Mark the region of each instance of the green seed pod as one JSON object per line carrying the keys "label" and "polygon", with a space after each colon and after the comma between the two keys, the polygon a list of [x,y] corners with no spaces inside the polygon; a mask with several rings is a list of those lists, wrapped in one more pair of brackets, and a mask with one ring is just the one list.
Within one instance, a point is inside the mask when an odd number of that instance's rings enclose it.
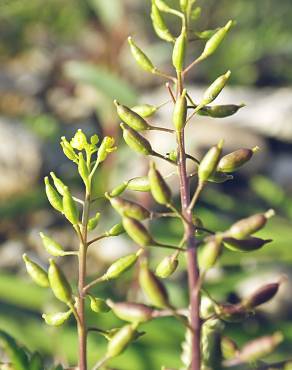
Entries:
{"label": "green seed pod", "polygon": [[125,231],[125,230],[122,223],[117,223],[119,224],[116,224],[110,228],[110,229],[107,233],[108,236],[118,236],[124,233]]}
{"label": "green seed pod", "polygon": [[162,39],[168,42],[173,42],[176,40],[170,32],[160,12],[154,1],[152,1],[151,16],[153,27],[157,35]]}
{"label": "green seed pod", "polygon": [[65,252],[62,246],[51,238],[47,236],[43,233],[41,231],[40,235],[42,239],[43,244],[47,252],[53,256],[57,257],[66,255],[65,254]]}
{"label": "green seed pod", "polygon": [[146,322],[152,319],[153,310],[149,307],[143,304],[134,303],[126,302],[114,302],[109,299],[108,298],[107,303],[108,305],[112,310],[115,315],[122,320],[130,322],[139,324],[145,322]]}
{"label": "green seed pod", "polygon": [[249,236],[264,227],[268,219],[272,217],[275,213],[274,210],[270,210],[263,214],[256,214],[247,218],[241,220],[232,225],[230,229],[227,232],[229,236],[235,238],[239,239],[243,239]]}
{"label": "green seed pod", "polygon": [[213,267],[216,263],[221,254],[222,250],[222,244],[221,239],[215,238],[217,237],[213,237],[209,239],[209,240],[204,246],[201,253],[199,255],[199,263],[200,269],[204,270],[205,271]]}
{"label": "green seed pod", "polygon": [[98,211],[95,216],[89,219],[87,228],[89,232],[90,231],[91,231],[95,229],[99,222],[101,214]]}
{"label": "green seed pod", "polygon": [[54,172],[50,172],[51,177],[52,177],[55,188],[56,188],[60,195],[63,195],[64,193],[64,189],[66,186],[55,174]]}
{"label": "green seed pod", "polygon": [[124,123],[121,123],[120,125],[123,131],[123,137],[128,146],[133,150],[144,155],[150,155],[153,153],[151,145],[148,140],[147,140],[137,132],[131,128],[131,127]]}
{"label": "green seed pod", "polygon": [[115,100],[114,102],[117,108],[117,112],[120,119],[135,131],[144,131],[150,129],[150,127],[143,117],[129,108],[125,106],[120,104]]}
{"label": "green seed pod", "polygon": [[140,266],[139,275],[139,282],[142,289],[151,303],[155,306],[159,308],[165,308],[169,307],[168,295],[166,289],[153,273],[149,270],[147,265],[144,261]]}
{"label": "green seed pod", "polygon": [[89,170],[85,160],[81,151],[79,154],[78,169],[78,171],[86,187],[90,186],[89,185]]}
{"label": "green seed pod", "polygon": [[155,272],[156,276],[157,276],[164,279],[165,278],[167,278],[173,274],[176,270],[178,266],[179,262],[177,256],[177,254],[175,253],[162,259],[162,260],[158,265],[156,268]]}
{"label": "green seed pod", "polygon": [[206,91],[204,94],[203,99],[199,106],[195,109],[197,110],[201,110],[197,108],[201,108],[215,100],[217,96],[218,96],[225,86],[232,72],[228,71],[223,75],[222,75],[215,80]]}
{"label": "green seed pod", "polygon": [[124,181],[126,182],[124,182],[116,187],[109,193],[110,197],[116,197],[123,193],[127,188],[128,184],[128,182]]}
{"label": "green seed pod", "polygon": [[72,302],[72,292],[71,287],[65,276],[62,271],[54,261],[55,260],[49,259],[50,264],[48,272],[48,276],[51,288],[56,298],[65,303],[68,304]]}
{"label": "green seed pod", "polygon": [[223,330],[223,325],[221,321],[215,318],[208,320],[202,325],[201,342],[202,353],[201,366],[201,370],[216,370],[221,368],[221,355],[220,340],[221,334]]}
{"label": "green seed pod", "polygon": [[117,356],[121,354],[126,348],[136,337],[136,331],[134,326],[132,325],[126,325],[119,329],[110,340],[108,344],[106,355],[106,358],[112,358]]}
{"label": "green seed pod", "polygon": [[71,160],[75,163],[78,163],[78,158],[73,148],[69,142],[68,142],[64,136],[62,138],[61,136],[61,141],[60,143],[64,153],[67,158]]}
{"label": "green seed pod", "polygon": [[128,189],[130,190],[142,192],[146,192],[150,191],[150,185],[149,181],[148,176],[144,176],[142,177],[138,177],[130,179],[128,183]]}
{"label": "green seed pod", "polygon": [[280,283],[276,282],[278,283],[273,283],[267,284],[263,286],[258,289],[250,296],[246,298],[242,301],[242,306],[246,308],[251,310],[258,306],[267,302],[273,298],[277,293],[279,289]]}
{"label": "green seed pod", "polygon": [[247,318],[249,314],[249,312],[240,304],[217,304],[219,305],[215,305],[215,310],[216,314],[220,317],[220,319],[224,321],[233,323],[236,322],[240,322]]}
{"label": "green seed pod", "polygon": [[202,109],[198,111],[198,114],[202,116],[208,116],[214,118],[223,118],[228,117],[233,115],[240,109],[245,106],[245,104],[237,105],[230,104],[228,105],[220,105],[206,106],[202,108]]}
{"label": "green seed pod", "polygon": [[208,182],[219,183],[223,183],[229,180],[232,180],[233,178],[233,176],[231,175],[229,175],[223,172],[217,171],[216,171],[209,177]]}
{"label": "green seed pod", "polygon": [[70,309],[69,311],[65,312],[61,312],[45,314],[45,312],[42,316],[42,317],[45,321],[47,325],[54,326],[58,326],[62,325],[65,321],[67,321],[71,314],[72,314],[72,310]]}
{"label": "green seed pod", "polygon": [[237,170],[251,159],[254,153],[256,153],[259,149],[257,146],[252,149],[242,148],[231,153],[226,155],[220,159],[217,169],[222,172],[227,172],[227,173],[236,171]]}
{"label": "green seed pod", "polygon": [[176,101],[174,108],[173,117],[173,123],[176,131],[179,132],[185,127],[186,123],[187,112],[187,108],[186,89],[184,89],[181,95],[180,95]]}
{"label": "green seed pod", "polygon": [[68,187],[67,186],[64,190],[63,201],[63,210],[64,214],[68,221],[72,223],[73,225],[77,225],[79,222],[79,212],[76,204],[70,192]]}
{"label": "green seed pod", "polygon": [[155,163],[151,161],[150,164],[150,168],[148,174],[149,181],[150,185],[151,193],[156,202],[160,204],[165,205],[169,204],[171,201],[171,191],[169,187],[158,170],[156,170],[156,168]]}
{"label": "green seed pod", "polygon": [[38,285],[42,287],[49,287],[49,283],[48,276],[45,270],[43,269],[37,264],[31,260],[29,258],[26,254],[23,254],[23,259],[25,263],[27,271],[30,276],[34,282]]}
{"label": "green seed pod", "polygon": [[209,178],[213,175],[216,170],[222,150],[223,144],[223,140],[222,140],[215,146],[211,147],[201,161],[198,169],[198,173],[199,181],[202,182],[208,181]]}
{"label": "green seed pod", "polygon": [[149,246],[153,244],[153,239],[143,224],[137,220],[127,217],[123,217],[123,225],[127,233],[133,241],[137,243],[140,246],[144,247]]}
{"label": "green seed pod", "polygon": [[245,239],[225,238],[223,239],[223,243],[225,247],[233,251],[245,253],[257,250],[261,248],[268,243],[272,242],[271,238],[266,240],[254,237],[250,237],[246,239]]}
{"label": "green seed pod", "polygon": [[183,69],[185,57],[187,40],[187,36],[185,27],[183,27],[181,33],[177,38],[174,45],[172,57],[172,61],[173,65],[178,72],[181,72]]}
{"label": "green seed pod", "polygon": [[108,280],[117,278],[122,274],[130,269],[136,262],[138,258],[138,254],[133,253],[126,256],[122,257],[117,260],[112,264],[110,266],[107,270],[104,275],[104,278]]}
{"label": "green seed pod", "polygon": [[88,296],[90,300],[90,307],[93,312],[100,313],[106,313],[110,311],[110,308],[105,301],[106,300],[89,295]]}
{"label": "green seed pod", "polygon": [[238,358],[242,361],[247,362],[253,362],[258,360],[272,353],[276,348],[283,340],[283,336],[281,332],[277,332],[270,336],[265,336],[251,341],[246,344],[241,350],[238,354]]}
{"label": "green seed pod", "polygon": [[221,352],[224,359],[228,360],[236,357],[237,356],[238,348],[238,347],[234,341],[228,337],[224,336],[221,339]]}
{"label": "green seed pod", "polygon": [[150,217],[150,212],[146,209],[140,205],[136,203],[119,197],[111,198],[109,196],[109,200],[112,206],[121,216],[125,216],[138,220],[142,220],[146,219]]}
{"label": "green seed pod", "polygon": [[145,54],[134,42],[131,37],[128,37],[128,42],[130,46],[131,52],[135,60],[140,67],[144,70],[151,73],[155,68],[152,62],[151,61]]}
{"label": "green seed pod", "polygon": [[137,105],[131,108],[132,111],[136,113],[140,116],[144,118],[147,118],[153,116],[157,111],[157,107],[149,104],[140,104],[142,105]]}
{"label": "green seed pod", "polygon": [[198,60],[203,60],[205,59],[214,53],[223,40],[230,29],[233,23],[231,19],[225,26],[221,28],[208,40],[202,53]]}
{"label": "green seed pod", "polygon": [[58,211],[62,213],[63,212],[63,208],[62,199],[60,195],[57,192],[52,186],[49,182],[48,176],[47,178],[46,176],[44,180],[45,182],[45,189],[48,200],[52,207]]}

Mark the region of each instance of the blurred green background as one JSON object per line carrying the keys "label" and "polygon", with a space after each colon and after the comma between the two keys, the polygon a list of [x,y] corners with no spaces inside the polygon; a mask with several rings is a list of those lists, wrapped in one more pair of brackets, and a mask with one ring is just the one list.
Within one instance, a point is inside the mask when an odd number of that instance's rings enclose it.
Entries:
{"label": "blurred green background", "polygon": [[[32,350],[38,350],[45,356],[48,365],[60,362],[67,366],[76,364],[76,335],[73,321],[61,328],[53,329],[45,326],[41,317],[42,312],[62,309],[48,291],[35,287],[26,275],[20,256],[25,252],[45,266],[48,257],[42,248],[38,233],[44,229],[69,248],[76,247],[76,241],[67,223],[49,207],[43,191],[43,177],[53,170],[81,196],[82,188],[73,167],[64,157],[58,144],[61,136],[71,137],[78,127],[88,134],[113,135],[118,139],[119,150],[100,170],[95,189],[97,196],[125,179],[146,173],[147,165],[141,158],[137,160],[119,138],[118,122],[112,102],[115,98],[130,106],[140,101],[158,104],[165,100],[163,81],[140,71],[130,57],[126,39],[130,33],[161,68],[170,72],[170,47],[156,38],[149,19],[150,1],[126,0],[58,0],[41,1],[3,0],[0,4],[0,173],[0,326]],[[203,193],[198,212],[207,228],[223,231],[233,220],[273,207],[278,213],[260,235],[275,240],[267,248],[251,254],[224,253],[221,265],[208,277],[207,286],[217,300],[234,302],[257,284],[274,281],[284,274],[289,278],[274,303],[266,306],[244,324],[230,324],[226,332],[240,344],[254,337],[279,330],[284,333],[285,340],[270,360],[279,361],[290,356],[292,345],[292,302],[291,298],[292,254],[292,135],[291,131],[292,91],[292,53],[291,0],[219,0],[197,1],[203,12],[194,25],[196,31],[223,26],[230,18],[238,22],[216,54],[190,74],[189,85],[196,92],[228,69],[233,71],[227,98],[247,99],[249,103],[239,121],[229,119],[227,126],[217,121],[201,120],[192,129],[194,137],[190,150],[201,153],[217,140],[215,132],[221,137],[228,136],[226,149],[259,144],[262,148],[255,162],[236,175],[234,181],[220,186],[211,186]],[[184,331],[180,324],[165,318],[145,325],[146,334],[121,357],[111,363],[120,370],[159,370],[161,365],[180,367],[179,358]],[[92,248],[89,260],[89,274],[94,276],[101,272],[110,261],[130,250],[131,244],[125,236]],[[96,290],[96,295],[103,297],[141,299],[134,273],[115,284],[105,284]],[[167,284],[173,303],[179,307],[187,303],[186,277],[181,268]],[[172,242],[178,240],[181,231],[178,224],[172,220],[153,223],[153,232],[162,240]],[[105,350],[106,341],[93,332],[89,337],[89,360],[92,365]],[[121,324],[112,314],[99,315],[88,312],[90,324],[105,329]],[[105,202],[99,201],[95,206],[105,214],[100,230],[110,226],[118,219]],[[69,257],[61,262],[69,277],[74,280],[75,259]],[[188,56],[190,62],[198,55],[204,44],[199,40],[193,40]],[[179,31],[174,17],[165,17],[174,33]],[[149,197],[144,195],[139,198],[147,206],[154,207]],[[153,266],[159,259],[164,253],[153,253]]]}

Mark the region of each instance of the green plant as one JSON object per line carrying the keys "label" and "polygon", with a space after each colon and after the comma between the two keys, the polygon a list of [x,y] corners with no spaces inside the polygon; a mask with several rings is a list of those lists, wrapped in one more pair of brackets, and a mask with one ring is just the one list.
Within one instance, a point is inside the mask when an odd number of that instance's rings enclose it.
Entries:
{"label": "green plant", "polygon": [[[231,179],[230,172],[234,172],[250,160],[257,149],[241,149],[222,157],[223,140],[209,149],[201,161],[195,158],[185,150],[185,128],[196,114],[203,114],[211,117],[222,118],[236,113],[241,105],[209,106],[222,91],[230,77],[230,71],[217,78],[206,91],[203,97],[198,103],[189,95],[185,85],[186,76],[193,67],[212,55],[219,46],[232,26],[232,21],[215,31],[208,33],[208,40],[202,54],[185,68],[185,59],[192,19],[200,11],[194,6],[195,0],[180,0],[180,10],[170,8],[163,0],[152,0],[152,19],[155,30],[159,37],[173,44],[172,61],[176,74],[171,76],[157,69],[143,51],[129,38],[130,49],[138,64],[145,70],[169,81],[167,86],[173,106],[173,127],[168,129],[150,125],[146,119],[158,110],[148,105],[130,108],[115,101],[124,139],[130,148],[142,155],[156,157],[171,163],[177,172],[180,189],[180,207],[176,205],[166,178],[161,175],[154,162],[150,161],[148,176],[127,180],[114,189],[105,193],[105,197],[122,218],[121,222],[91,240],[89,234],[98,224],[101,214],[92,214],[92,182],[99,165],[116,149],[113,138],[105,136],[100,145],[97,135],[92,135],[90,139],[79,129],[70,142],[62,138],[61,145],[66,156],[75,163],[85,188],[84,201],[74,197],[68,187],[53,173],[45,179],[46,193],[50,204],[70,222],[79,240],[79,251],[65,251],[61,245],[41,232],[44,248],[55,258],[74,254],[79,261],[78,286],[76,294],[59,266],[52,258],[47,272],[24,255],[24,259],[29,274],[36,283],[45,288],[50,287],[55,297],[67,306],[67,311],[43,314],[47,325],[60,326],[73,314],[77,323],[79,343],[79,370],[87,370],[87,336],[88,330],[85,311],[85,299],[89,300],[91,310],[98,313],[111,311],[120,319],[129,322],[120,328],[111,328],[105,331],[93,327],[109,341],[106,353],[95,365],[94,369],[102,368],[113,358],[121,354],[131,342],[138,339],[143,333],[138,331],[141,324],[165,316],[172,316],[187,329],[181,357],[184,369],[199,370],[218,369],[244,363],[253,364],[273,351],[282,340],[282,335],[278,332],[270,336],[260,338],[239,349],[231,339],[222,336],[224,323],[241,321],[251,315],[257,307],[271,299],[279,289],[280,281],[263,286],[237,304],[218,303],[203,287],[206,272],[215,265],[225,247],[237,253],[249,252],[261,248],[270,241],[257,238],[252,235],[264,227],[267,221],[273,214],[272,210],[254,215],[237,222],[224,232],[216,232],[206,229],[196,215],[196,206],[202,192],[209,182],[221,183]],[[139,246],[136,252],[118,259],[100,276],[90,282],[86,281],[87,255],[88,247],[104,238],[117,236],[124,232]],[[150,304],[131,302],[114,302],[110,299],[104,300],[91,294],[91,289],[99,283],[117,279],[139,261],[139,283]],[[189,305],[180,309],[170,302],[167,290],[161,280],[173,274],[179,266],[181,256],[185,257],[188,277]],[[157,240],[142,222],[162,217],[175,217],[181,221],[184,231],[179,245],[169,245]],[[176,137],[177,149],[167,154],[155,152],[150,143],[141,133],[150,130],[161,130]],[[167,210],[163,212],[150,211],[139,204],[121,197],[122,192],[129,191],[151,192],[155,202]],[[150,268],[148,251],[150,247],[174,250],[160,262],[154,274]],[[163,18],[163,13],[170,13],[181,20],[181,33],[176,37],[171,34]],[[188,172],[186,166],[187,159],[191,161],[194,167],[192,172]],[[197,184],[192,196],[192,181],[197,178]],[[80,216],[79,206],[83,210]]]}

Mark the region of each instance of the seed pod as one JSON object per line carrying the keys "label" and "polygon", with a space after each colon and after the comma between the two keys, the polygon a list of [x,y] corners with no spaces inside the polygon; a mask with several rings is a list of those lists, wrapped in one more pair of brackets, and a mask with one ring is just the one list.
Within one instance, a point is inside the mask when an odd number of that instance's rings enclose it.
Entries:
{"label": "seed pod", "polygon": [[176,270],[178,266],[179,262],[176,253],[161,259],[163,260],[157,265],[155,272],[156,276],[160,277],[161,278],[167,278],[173,274]]}
{"label": "seed pod", "polygon": [[236,357],[238,351],[238,347],[234,341],[228,337],[224,336],[221,339],[221,351],[224,359],[228,360],[233,358]]}
{"label": "seed pod", "polygon": [[60,195],[63,195],[64,193],[64,189],[66,186],[55,174],[54,172],[50,172],[51,177],[52,177],[55,188],[56,188]]}
{"label": "seed pod", "polygon": [[214,118],[223,118],[228,117],[233,115],[241,108],[245,106],[245,104],[238,105],[234,105],[231,104],[227,105],[220,105],[206,106],[202,108],[202,109],[198,111],[198,114],[202,116],[208,116]]}
{"label": "seed pod", "polygon": [[89,170],[88,168],[82,152],[80,152],[79,155],[78,167],[78,171],[83,181],[87,188],[89,185]]}
{"label": "seed pod", "polygon": [[217,304],[219,305],[215,305],[215,310],[216,314],[220,317],[221,320],[228,322],[240,322],[244,320],[249,314],[249,312],[240,304]]}
{"label": "seed pod", "polygon": [[222,75],[215,80],[206,91],[204,94],[203,99],[199,106],[195,109],[198,111],[200,107],[202,107],[201,108],[215,100],[217,96],[218,96],[225,86],[232,72],[228,71],[223,75]]}
{"label": "seed pod", "polygon": [[150,185],[149,181],[148,176],[145,176],[141,177],[136,177],[129,180],[128,185],[128,189],[130,190],[142,192],[146,192],[150,191]]}
{"label": "seed pod", "polygon": [[110,307],[107,305],[106,301],[100,298],[95,297],[91,295],[88,295],[90,300],[90,307],[93,312],[100,313],[106,313],[110,311]]}
{"label": "seed pod", "polygon": [[254,153],[256,153],[259,149],[257,146],[252,149],[243,148],[235,151],[221,158],[218,164],[218,165],[217,169],[222,172],[227,172],[227,173],[236,171],[237,170],[251,159]]}
{"label": "seed pod", "polygon": [[60,195],[57,192],[51,185],[49,182],[48,176],[47,178],[46,176],[44,180],[45,182],[45,189],[48,200],[52,207],[58,211],[62,213],[63,212],[63,208],[62,199]]}
{"label": "seed pod", "polygon": [[106,358],[112,358],[117,356],[121,354],[126,348],[135,338],[137,333],[134,326],[132,325],[125,325],[115,333],[113,337],[109,341],[106,354]]}
{"label": "seed pod", "polygon": [[280,283],[276,282],[278,283],[273,283],[267,284],[263,286],[258,289],[250,296],[246,298],[242,301],[242,305],[247,309],[252,309],[271,300],[277,293],[279,289]]}
{"label": "seed pod", "polygon": [[153,238],[143,224],[137,220],[127,217],[123,217],[123,225],[127,233],[133,241],[137,243],[140,246],[144,247],[149,246],[153,244]]}
{"label": "seed pod", "polygon": [[132,39],[132,37],[128,37],[128,42],[130,46],[131,52],[138,65],[144,70],[151,73],[155,68],[151,61],[140,48],[136,45]]}
{"label": "seed pod", "polygon": [[98,224],[100,218],[100,214],[98,211],[95,216],[89,219],[87,228],[89,232],[90,231],[91,231],[95,229]]}
{"label": "seed pod", "polygon": [[201,253],[199,255],[199,263],[200,269],[204,270],[205,271],[213,267],[216,263],[222,251],[222,244],[221,239],[215,238],[217,237],[212,237],[204,246]]}
{"label": "seed pod", "polygon": [[78,163],[78,158],[72,146],[71,145],[64,136],[62,138],[61,136],[61,141],[60,143],[64,153],[66,157],[74,162],[74,163]]}
{"label": "seed pod", "polygon": [[186,89],[184,89],[182,93],[178,98],[176,101],[174,108],[173,117],[173,123],[176,131],[179,132],[184,128],[186,124],[187,110],[187,108]]}
{"label": "seed pod", "polygon": [[245,239],[225,238],[223,239],[223,243],[225,247],[231,250],[236,252],[240,252],[244,253],[253,251],[257,250],[261,248],[268,243],[272,242],[271,238],[266,240],[254,237],[250,237],[246,239]]}
{"label": "seed pod", "polygon": [[23,254],[23,259],[25,263],[27,271],[30,276],[34,282],[38,285],[42,287],[49,287],[49,282],[48,277],[46,271],[37,264],[31,260],[30,259],[26,254]]}
{"label": "seed pod", "polygon": [[223,172],[216,171],[209,177],[208,182],[219,183],[223,183],[229,180],[232,180],[234,176],[226,174]]}
{"label": "seed pod", "polygon": [[125,230],[122,223],[117,223],[119,224],[116,224],[107,232],[108,236],[117,236],[122,234],[126,231]]}
{"label": "seed pod", "polygon": [[217,145],[210,148],[201,161],[198,170],[198,174],[199,180],[200,182],[204,182],[208,180],[214,173],[216,170],[222,150],[223,144],[223,140],[221,140]]}
{"label": "seed pod", "polygon": [[139,275],[139,282],[142,289],[151,303],[155,306],[159,308],[164,308],[169,307],[168,295],[166,289],[153,273],[149,270],[147,265],[144,261],[140,266]]}
{"label": "seed pod", "polygon": [[124,123],[121,123],[120,125],[123,131],[123,137],[128,146],[133,150],[144,155],[150,155],[153,153],[151,145],[148,140],[147,140],[137,132],[131,128],[131,127]]}
{"label": "seed pod", "polygon": [[58,266],[54,261],[55,260],[49,259],[50,264],[48,272],[48,276],[51,288],[56,298],[65,303],[68,304],[72,302],[72,292],[71,287],[67,279],[60,268]]}
{"label": "seed pod", "polygon": [[131,108],[132,111],[136,113],[140,116],[144,118],[147,118],[153,116],[157,111],[157,107],[149,104],[140,104],[142,105],[137,105]]}
{"label": "seed pod", "polygon": [[256,214],[247,218],[241,220],[232,225],[230,229],[227,231],[228,235],[234,238],[241,239],[243,239],[256,232],[264,227],[268,219],[274,215],[275,214],[274,210],[270,210],[263,214]]}
{"label": "seed pod", "polygon": [[168,42],[173,42],[176,40],[170,32],[158,8],[155,4],[154,0],[152,3],[151,14],[151,16],[153,27],[157,35],[162,39]]}
{"label": "seed pod", "polygon": [[108,280],[117,278],[122,274],[130,269],[136,262],[138,258],[138,254],[133,253],[126,256],[122,257],[117,260],[112,264],[110,266],[107,270],[104,275],[104,278]]}
{"label": "seed pod", "polygon": [[186,49],[187,38],[186,31],[185,27],[183,27],[181,33],[177,38],[174,45],[172,57],[172,61],[173,65],[178,72],[181,72],[183,69],[185,57]]}
{"label": "seed pod", "polygon": [[65,252],[62,246],[51,238],[47,236],[43,233],[41,231],[40,235],[42,239],[43,244],[47,252],[53,256],[57,257],[66,255],[65,254]]}
{"label": "seed pod", "polygon": [[63,324],[70,316],[72,314],[72,310],[70,309],[69,311],[65,312],[61,312],[45,314],[45,312],[42,316],[42,317],[45,321],[47,325],[54,326],[59,326]]}
{"label": "seed pod", "polygon": [[197,59],[201,61],[205,59],[214,53],[225,37],[227,33],[230,29],[233,23],[231,19],[226,25],[218,30],[207,42],[204,49],[202,55]]}
{"label": "seed pod", "polygon": [[221,334],[223,330],[223,325],[221,321],[215,318],[211,318],[213,319],[208,320],[202,325],[201,342],[202,357],[201,360],[201,366],[200,370],[220,369],[221,361],[221,355],[220,340]]}
{"label": "seed pod", "polygon": [[134,202],[118,197],[113,198],[109,197],[109,200],[112,206],[121,216],[125,216],[136,219],[137,220],[142,220],[146,219],[150,217],[150,212],[146,209],[140,205]]}
{"label": "seed pod", "polygon": [[112,309],[112,310],[115,315],[122,320],[127,321],[138,324],[141,323],[151,320],[153,311],[151,308],[146,305],[142,304],[126,302],[114,302],[109,299],[107,301],[108,306]]}
{"label": "seed pod", "polygon": [[113,189],[112,190],[109,195],[111,196],[109,197],[115,197],[121,194],[127,189],[128,183],[128,182],[124,181],[126,182],[124,182]]}
{"label": "seed pod", "polygon": [[169,187],[158,170],[156,168],[155,163],[151,161],[150,164],[150,168],[148,174],[149,181],[150,185],[151,193],[156,202],[160,204],[165,205],[169,204],[171,201],[171,191]]}
{"label": "seed pod", "polygon": [[129,108],[125,106],[120,104],[115,100],[114,102],[117,108],[117,112],[120,119],[126,124],[134,130],[137,131],[144,131],[149,129],[150,127],[143,117],[140,116],[140,115]]}
{"label": "seed pod", "polygon": [[72,223],[73,225],[77,225],[79,221],[79,212],[76,204],[70,192],[68,187],[67,186],[64,190],[63,201],[63,210],[64,214],[68,221]]}
{"label": "seed pod", "polygon": [[260,359],[272,353],[276,348],[283,340],[283,336],[281,332],[277,332],[270,336],[265,336],[251,341],[246,344],[241,350],[238,355],[238,357],[241,361],[248,362],[252,362]]}

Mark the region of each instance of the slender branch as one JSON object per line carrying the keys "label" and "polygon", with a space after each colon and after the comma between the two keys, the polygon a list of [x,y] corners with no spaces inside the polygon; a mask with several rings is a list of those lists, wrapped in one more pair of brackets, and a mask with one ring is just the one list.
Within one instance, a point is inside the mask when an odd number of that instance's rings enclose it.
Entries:
{"label": "slender branch", "polygon": [[191,155],[186,153],[186,157],[187,159],[191,159],[193,161],[198,165],[200,165],[200,161],[198,159]]}
{"label": "slender branch", "polygon": [[103,274],[102,276],[95,279],[91,282],[85,286],[83,288],[83,294],[86,295],[86,294],[90,288],[91,288],[95,285],[101,282],[107,281],[106,280],[104,276]]}
{"label": "slender branch", "polygon": [[204,189],[205,183],[200,183],[199,181],[199,183],[194,194],[192,199],[188,207],[189,210],[191,211],[195,206],[203,189]]}
{"label": "slender branch", "polygon": [[87,241],[87,246],[89,246],[94,243],[104,238],[108,237],[108,234],[105,233],[93,239],[88,242]]}
{"label": "slender branch", "polygon": [[101,368],[101,366],[105,365],[105,364],[109,359],[108,357],[104,357],[104,358],[97,362],[94,366],[92,370],[97,370]]}
{"label": "slender branch", "polygon": [[200,62],[200,59],[198,58],[192,62],[188,67],[186,67],[182,73],[183,77],[184,76],[199,62]]}
{"label": "slender branch", "polygon": [[151,72],[154,74],[161,77],[165,78],[174,82],[176,82],[176,78],[165,73],[157,69],[155,69]]}
{"label": "slender branch", "polygon": [[174,133],[175,132],[174,130],[162,127],[154,126],[149,126],[151,127],[148,129],[152,130],[161,131],[170,133]]}
{"label": "slender branch", "polygon": [[167,88],[170,95],[174,104],[176,101],[174,94],[171,88],[169,83],[166,83],[166,88]]}
{"label": "slender branch", "polygon": [[151,154],[156,157],[160,158],[174,165],[177,165],[176,162],[173,161],[169,158],[155,151],[154,152],[153,150]]}

